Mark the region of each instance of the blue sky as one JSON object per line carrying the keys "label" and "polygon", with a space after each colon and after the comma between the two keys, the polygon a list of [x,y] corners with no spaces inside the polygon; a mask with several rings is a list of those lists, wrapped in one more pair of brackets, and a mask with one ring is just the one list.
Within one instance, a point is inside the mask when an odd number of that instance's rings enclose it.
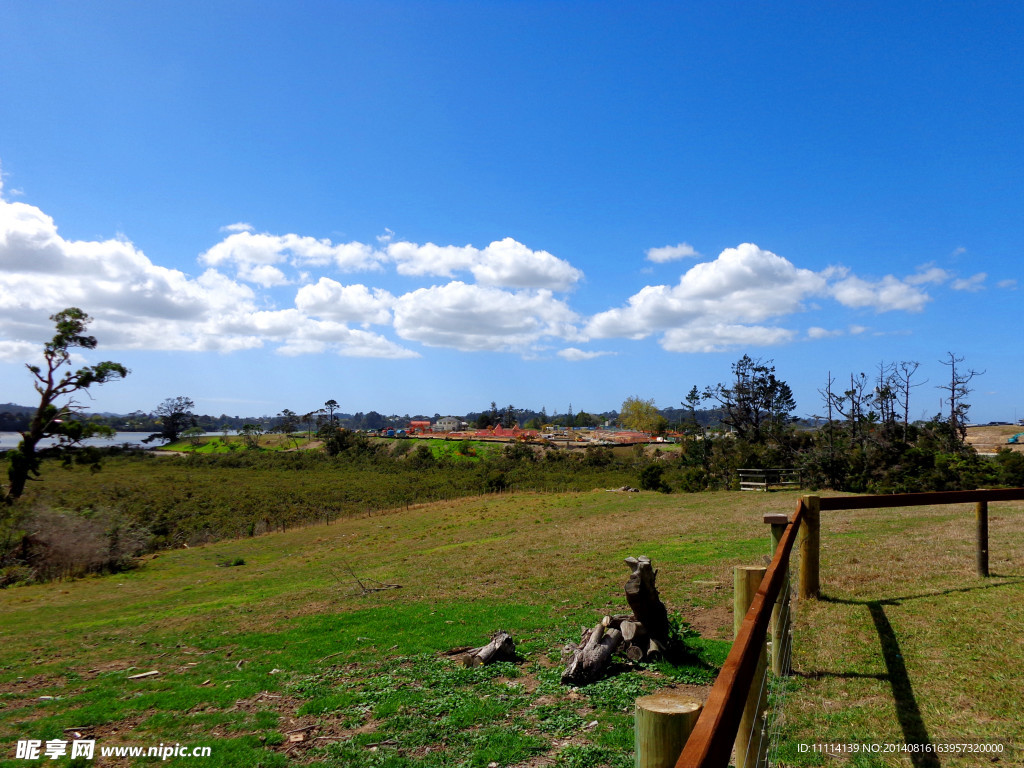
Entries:
{"label": "blue sky", "polygon": [[0,4],[0,401],[33,401],[25,369],[51,330],[47,316],[70,304],[90,312],[101,348],[85,360],[118,359],[134,371],[127,380],[94,391],[97,410],[150,410],[166,397],[188,394],[203,413],[256,414],[311,410],[332,397],[347,411],[459,414],[497,403],[554,411],[615,409],[632,394],[677,407],[691,386],[723,382],[742,353],[771,360],[796,393],[799,415],[819,413],[825,377],[876,371],[880,362],[920,361],[913,416],[936,413],[950,350],[977,371],[972,419],[1023,418],[1019,245],[1024,234],[1024,10],[1014,3],[530,3],[11,2]]}

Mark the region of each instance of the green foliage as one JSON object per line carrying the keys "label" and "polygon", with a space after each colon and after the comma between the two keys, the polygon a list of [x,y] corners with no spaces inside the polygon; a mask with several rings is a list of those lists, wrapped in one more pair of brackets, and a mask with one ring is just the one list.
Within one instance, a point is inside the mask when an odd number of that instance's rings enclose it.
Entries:
{"label": "green foliage", "polygon": [[652,434],[663,424],[668,425],[658,412],[653,399],[647,400],[634,396],[626,399],[622,404],[619,415],[619,422],[624,428]]}
{"label": "green foliage", "polygon": [[172,398],[167,398],[155,409],[152,415],[160,427],[159,431],[148,436],[142,441],[148,443],[157,440],[162,440],[167,443],[172,443],[178,440],[180,435],[186,431],[197,426],[196,418],[192,410],[195,406],[193,401],[184,395]]}
{"label": "green foliage", "polygon": [[648,464],[640,471],[639,485],[642,490],[652,490],[666,493],[671,492],[671,488],[666,484],[663,478],[665,468],[659,464]]}
{"label": "green foliage", "polygon": [[705,389],[702,398],[716,400],[724,411],[722,423],[734,429],[741,440],[760,443],[780,434],[792,420],[792,414],[796,406],[791,389],[786,382],[777,378],[771,361],[764,361],[744,355],[741,359],[732,365],[733,381],[729,384],[720,384]]}
{"label": "green foliage", "polygon": [[[71,307],[51,316],[56,328],[55,337],[44,345],[45,368],[30,364],[26,366],[35,378],[34,386],[40,397],[40,403],[16,449],[7,453],[9,486],[0,495],[0,501],[11,503],[22,495],[30,478],[39,476],[40,459],[44,454],[61,456],[65,463],[75,460],[98,468],[98,452],[81,452],[80,440],[99,434],[113,434],[113,429],[93,422],[78,420],[70,403],[60,404],[58,399],[88,390],[91,386],[126,377],[129,372],[122,364],[106,361],[74,371],[67,369],[74,348],[93,349],[97,346],[96,338],[85,334],[91,318],[79,308]],[[36,447],[45,438],[55,438],[56,446],[43,452]]]}
{"label": "green foliage", "polygon": [[259,447],[259,438],[263,435],[264,431],[261,425],[249,423],[245,423],[238,433],[242,438],[246,446],[250,450],[257,450]]}

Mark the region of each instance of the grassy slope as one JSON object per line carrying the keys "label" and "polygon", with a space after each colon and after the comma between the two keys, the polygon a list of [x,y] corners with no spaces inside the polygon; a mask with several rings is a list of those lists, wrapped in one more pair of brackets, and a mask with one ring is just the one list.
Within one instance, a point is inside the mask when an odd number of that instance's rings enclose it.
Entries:
{"label": "grassy slope", "polygon": [[[12,757],[16,738],[55,738],[72,726],[104,743],[212,745],[213,757],[205,765],[276,765],[298,760],[336,766],[562,765],[567,766],[631,765],[631,698],[676,677],[680,683],[706,683],[724,653],[731,612],[731,566],[758,563],[769,550],[761,513],[793,510],[794,494],[622,494],[601,492],[556,495],[522,494],[466,499],[161,554],[132,573],[0,592],[0,757]],[[823,590],[828,600],[798,608],[796,679],[787,707],[787,761],[825,764],[825,758],[797,754],[796,742],[900,740],[901,728],[924,728],[931,741],[1024,741],[1018,708],[1024,697],[1024,654],[1018,636],[1024,587],[1024,535],[1020,505],[992,505],[992,579],[983,585],[973,574],[970,513],[961,508],[835,513],[823,521]],[[659,568],[662,597],[706,635],[691,666],[622,675],[577,694],[558,686],[558,650],[604,613],[622,610],[626,554],[650,554]],[[460,645],[479,645],[498,627],[513,632],[525,663],[481,670],[457,670],[435,653]],[[401,584],[403,588],[356,596],[349,568],[362,579]],[[900,648],[883,653],[876,628],[890,625]],[[311,739],[289,748],[284,733],[309,724]],[[904,660],[897,707],[887,674],[898,674],[894,653]],[[128,682],[128,674],[158,668],[160,677]],[[241,557],[242,567],[217,567]]]}

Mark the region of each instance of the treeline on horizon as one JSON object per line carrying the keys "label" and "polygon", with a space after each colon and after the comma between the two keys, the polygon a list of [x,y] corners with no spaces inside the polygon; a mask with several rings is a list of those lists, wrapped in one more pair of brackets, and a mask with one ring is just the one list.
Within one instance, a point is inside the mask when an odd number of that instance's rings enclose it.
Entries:
{"label": "treeline on horizon", "polygon": [[[435,422],[444,415],[451,415],[466,423],[470,428],[483,429],[496,425],[536,429],[548,424],[558,427],[588,428],[617,423],[619,411],[615,410],[591,413],[585,411],[548,414],[544,408],[540,411],[510,406],[499,408],[493,404],[491,408],[460,414],[395,414],[385,415],[375,411],[350,413],[338,411],[333,414],[337,425],[348,429],[374,431],[389,428],[406,428],[412,420],[427,420]],[[241,416],[194,414],[195,425],[205,432],[214,433],[228,429],[235,432],[248,424],[258,424],[266,431],[272,431],[286,419],[283,415]],[[160,432],[162,420],[157,412],[134,411],[128,414],[82,414],[84,418],[121,432]],[[21,432],[27,428],[36,409],[11,403],[0,404],[0,432]],[[657,410],[671,428],[680,427],[691,414],[687,409],[670,407]],[[327,410],[319,409],[301,415],[297,425],[300,430],[316,430],[327,415]],[[705,409],[698,412],[698,419],[708,428],[720,422],[718,409]]]}

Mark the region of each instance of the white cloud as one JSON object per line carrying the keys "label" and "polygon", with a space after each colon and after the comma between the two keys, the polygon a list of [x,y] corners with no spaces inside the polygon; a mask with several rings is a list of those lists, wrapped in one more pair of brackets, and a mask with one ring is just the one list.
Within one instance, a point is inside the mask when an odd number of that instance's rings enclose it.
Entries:
{"label": "white cloud", "polygon": [[662,263],[685,258],[696,258],[701,255],[688,243],[682,242],[674,246],[667,246],[648,249],[646,252],[647,259],[653,262]]}
{"label": "white cloud", "polygon": [[930,296],[916,285],[889,275],[875,281],[868,281],[852,274],[831,285],[831,292],[835,299],[845,306],[856,308],[871,308],[880,313],[897,310],[916,312],[922,311],[927,302],[931,300]]}
{"label": "white cloud", "polygon": [[21,341],[4,341],[0,340],[0,361],[12,363],[23,363],[27,361],[33,361],[40,356],[40,348],[38,344]]}
{"label": "white cloud", "polygon": [[970,292],[977,292],[985,289],[984,282],[987,278],[987,273],[982,272],[974,275],[968,278],[958,279],[952,282],[951,287],[953,290]]}
{"label": "white cloud", "polygon": [[508,351],[526,353],[544,337],[571,339],[578,337],[574,324],[578,318],[563,301],[555,299],[549,290],[511,292],[497,288],[473,285],[455,281],[445,285],[419,289],[398,298],[394,307],[394,326],[400,337],[430,346],[447,347],[468,351]]}
{"label": "white cloud", "polygon": [[[249,286],[232,279],[210,267],[197,278],[153,264],[144,253],[127,240],[71,241],[61,238],[52,219],[34,206],[0,200],[0,356],[25,358],[25,353],[53,334],[49,316],[67,306],[79,306],[95,318],[91,328],[103,348],[230,352],[278,344],[285,355],[326,349],[341,355],[383,357],[408,357],[417,355],[383,336],[347,327],[343,321],[389,323],[388,304],[394,299],[385,292],[334,283],[304,287],[303,307],[280,310],[257,310],[257,302],[269,303]],[[255,246],[243,256],[216,254],[209,260],[217,264],[233,259],[247,280],[262,286],[279,285],[287,278],[271,263],[275,257]],[[288,247],[319,259],[320,243],[309,238],[295,238]],[[244,243],[260,245],[260,237],[242,231],[227,238],[248,238]],[[323,311],[321,316],[311,317],[304,309]]]}
{"label": "white cloud", "polygon": [[240,279],[249,280],[254,274],[253,269],[258,266],[288,263],[294,266],[321,266],[330,265],[342,271],[350,271],[379,269],[381,254],[371,246],[357,242],[334,244],[329,240],[291,234],[280,235],[256,234],[245,230],[233,233],[199,256],[201,262],[213,266],[232,264],[236,266]]}
{"label": "white cloud", "polygon": [[274,266],[264,264],[262,265],[250,265],[239,269],[237,273],[238,278],[247,282],[253,283],[263,287],[270,287],[286,285],[291,282],[280,269]]}
{"label": "white cloud", "polygon": [[761,346],[772,346],[792,341],[796,335],[794,331],[775,327],[754,326],[720,323],[705,324],[696,323],[688,327],[672,329],[666,332],[661,343],[664,349],[671,352],[690,353],[706,353],[722,351],[738,347]]}
{"label": "white cloud", "polygon": [[381,324],[389,324],[391,320],[391,308],[396,298],[386,291],[379,289],[371,289],[361,284],[347,286],[322,276],[316,284],[303,286],[296,295],[296,305],[298,309],[307,314],[334,321]]}
{"label": "white cloud", "polygon": [[387,256],[396,263],[398,274],[414,276],[428,275],[454,277],[457,272],[470,272],[480,285],[510,288],[528,288],[566,291],[582,278],[583,273],[564,260],[556,257],[546,251],[535,251],[509,237],[492,243],[482,250],[471,246],[439,246],[429,242],[423,245],[404,241],[387,244]]}
{"label": "white cloud", "polygon": [[821,339],[834,337],[843,335],[843,330],[831,330],[819,327],[811,327],[807,329],[807,336],[811,339]]}
{"label": "white cloud", "polygon": [[586,351],[573,347],[569,347],[556,352],[559,356],[569,361],[574,362],[589,360],[610,355],[615,355],[616,353],[609,351]]}
{"label": "white cloud", "polygon": [[[737,337],[738,323],[758,323],[802,310],[804,298],[825,291],[826,277],[808,270],[797,268],[786,259],[748,243],[723,251],[714,261],[697,264],[685,272],[676,286],[648,286],[629,298],[627,306],[606,311],[593,316],[587,326],[587,334],[600,338],[616,337],[641,338],[658,331],[667,331],[662,346],[676,350],[701,346],[692,341],[694,330]],[[767,334],[760,328],[751,338],[771,338],[773,344],[789,331]],[[710,346],[729,343],[715,341]]]}
{"label": "white cloud", "polygon": [[251,224],[242,222],[232,224],[221,227],[221,232],[250,232],[254,231],[254,227]]}
{"label": "white cloud", "polygon": [[868,331],[870,329],[866,326],[860,325],[851,325],[848,329],[850,335],[860,335]]}
{"label": "white cloud", "polygon": [[1004,289],[1015,290],[1018,285],[1018,281],[1015,279],[1006,279],[998,282],[997,285],[1000,288]]}
{"label": "white cloud", "polygon": [[947,271],[938,267],[927,265],[918,268],[918,272],[905,278],[904,282],[911,285],[937,284],[941,284],[951,279],[952,275]]}

